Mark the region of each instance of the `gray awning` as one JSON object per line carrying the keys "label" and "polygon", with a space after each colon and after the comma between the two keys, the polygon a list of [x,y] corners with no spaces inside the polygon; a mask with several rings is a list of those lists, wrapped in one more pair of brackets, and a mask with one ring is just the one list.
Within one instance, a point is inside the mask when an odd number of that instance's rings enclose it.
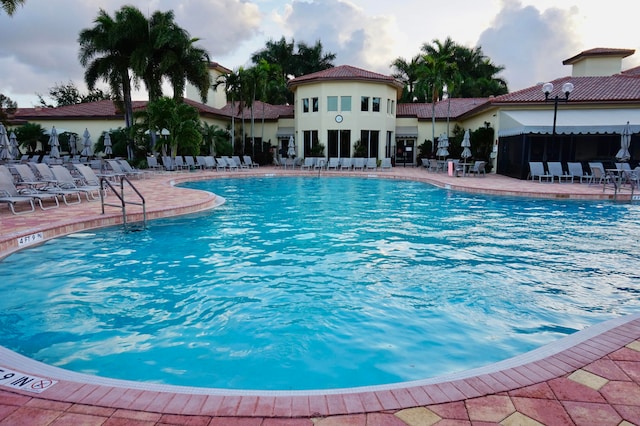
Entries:
{"label": "gray awning", "polygon": [[287,138],[291,136],[295,136],[295,128],[293,127],[279,127],[277,131],[276,136],[279,138]]}
{"label": "gray awning", "polygon": [[418,134],[418,127],[416,126],[408,126],[402,127],[396,127],[396,138],[416,138],[417,140]]}
{"label": "gray awning", "polygon": [[[640,109],[596,109],[582,110],[578,109],[566,110],[562,109],[562,103],[557,111],[556,124],[556,134],[621,134],[626,123],[630,121],[632,133],[640,133]],[[522,134],[553,134],[553,106],[550,105],[550,109],[540,110],[504,111],[500,112],[500,129],[498,133],[499,137],[512,136]]]}

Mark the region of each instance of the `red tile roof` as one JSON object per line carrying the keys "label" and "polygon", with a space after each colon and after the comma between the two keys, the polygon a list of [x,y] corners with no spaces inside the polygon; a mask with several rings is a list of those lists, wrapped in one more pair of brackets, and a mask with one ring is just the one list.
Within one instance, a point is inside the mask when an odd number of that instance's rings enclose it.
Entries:
{"label": "red tile roof", "polygon": [[334,81],[338,80],[353,81],[362,81],[377,82],[389,84],[401,90],[404,85],[393,77],[365,70],[355,67],[347,65],[342,65],[295,78],[287,82],[290,89],[301,84],[323,81]]}
{"label": "red tile roof", "polygon": [[[569,98],[572,102],[597,103],[629,102],[636,103],[640,102],[640,72],[636,71],[628,75],[624,73],[611,76],[589,77],[564,77],[551,81],[555,88],[549,96],[553,98],[557,95],[564,99],[564,95],[561,91],[562,85],[566,82],[573,82],[574,88]],[[545,99],[541,83],[531,87],[497,97],[492,100],[492,105],[520,103],[545,102]]]}
{"label": "red tile roof", "polygon": [[[253,111],[254,119],[261,120],[264,112],[264,120],[276,120],[280,118],[294,118],[294,105],[274,105],[258,101],[253,102]],[[245,119],[249,119],[251,116],[251,111],[248,107],[240,111],[238,103],[235,104],[236,112],[235,117],[242,118],[243,114]],[[232,105],[229,103],[220,110],[229,117],[231,117],[232,111]]]}
{"label": "red tile roof", "polygon": [[[447,100],[440,101],[435,104],[435,118],[438,119],[454,118],[465,114],[473,110],[490,104],[490,98],[451,98],[451,103]],[[415,117],[419,120],[430,120],[432,117],[432,103],[405,103],[397,105],[397,117]]]}
{"label": "red tile roof", "polygon": [[[114,119],[123,117],[122,111],[117,110],[112,100],[103,100],[89,103],[84,103],[53,108],[19,108],[16,112],[15,117],[19,119],[73,119],[110,118]],[[134,101],[133,106],[134,110],[143,109],[146,105],[147,101]]]}

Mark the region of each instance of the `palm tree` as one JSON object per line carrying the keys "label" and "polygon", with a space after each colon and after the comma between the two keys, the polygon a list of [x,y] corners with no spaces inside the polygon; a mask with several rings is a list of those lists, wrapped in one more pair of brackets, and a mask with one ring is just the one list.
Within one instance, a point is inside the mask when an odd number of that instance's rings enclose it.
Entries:
{"label": "palm tree", "polygon": [[231,102],[231,144],[234,145],[235,133],[235,117],[237,113],[236,102],[240,96],[240,84],[239,71],[218,76],[213,85],[213,89],[217,90],[220,86],[224,86],[227,102]]}
{"label": "palm tree", "polygon": [[391,65],[397,71],[391,75],[405,84],[405,89],[399,102],[413,102],[422,98],[422,94],[415,94],[415,87],[420,76],[420,67],[422,59],[422,56],[418,54],[408,61],[401,57],[396,58]]}
{"label": "palm tree", "polygon": [[13,16],[16,10],[18,5],[23,5],[25,0],[1,0],[2,8],[9,16]]}
{"label": "palm tree", "polygon": [[132,78],[130,73],[131,59],[137,47],[140,34],[147,33],[147,21],[142,13],[133,6],[125,6],[116,12],[114,19],[102,8],[94,21],[95,27],[81,30],[78,41],[80,45],[79,61],[85,68],[85,80],[90,90],[94,90],[96,82],[101,79],[107,81],[113,94],[123,102],[125,123],[126,127],[130,128],[133,123],[133,113],[131,93],[132,85]]}
{"label": "palm tree", "polygon": [[271,64],[278,64],[281,68],[282,81],[286,82],[291,76],[295,76],[294,51],[295,44],[293,38],[290,43],[286,41],[284,35],[280,40],[276,41],[270,40],[266,42],[265,48],[253,54],[251,59],[254,64],[258,64],[263,59]]}
{"label": "palm tree", "polygon": [[299,42],[297,45],[298,51],[294,58],[295,63],[294,68],[294,75],[299,76],[304,75],[334,67],[333,61],[337,58],[335,53],[324,53],[322,44],[319,39],[312,47],[303,42]]}

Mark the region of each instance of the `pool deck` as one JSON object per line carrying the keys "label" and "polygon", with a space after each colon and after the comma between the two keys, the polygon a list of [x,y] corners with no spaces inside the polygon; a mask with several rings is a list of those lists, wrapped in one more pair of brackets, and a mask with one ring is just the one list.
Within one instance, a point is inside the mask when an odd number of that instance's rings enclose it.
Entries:
{"label": "pool deck", "polygon": [[[248,391],[179,387],[114,380],[74,373],[37,362],[0,347],[0,409],[0,425],[160,425],[291,426],[474,425],[640,425],[640,317],[640,313],[601,323],[536,350],[505,361],[469,371],[412,382],[370,387],[321,391]],[[399,168],[390,171],[358,172],[321,171],[322,176],[363,176],[424,181],[447,189],[478,193],[565,199],[614,200],[614,190],[597,185],[522,181],[501,176],[471,177],[451,177],[441,173],[428,173],[422,168]],[[15,216],[0,204],[0,258],[20,249],[20,244],[36,244],[65,234],[122,223],[120,209],[108,207],[103,215],[99,203],[84,201],[80,204]],[[207,171],[153,174],[147,179],[133,180],[145,198],[148,219],[179,215],[213,208],[222,201],[212,193],[175,187],[175,183],[193,180],[238,176],[318,175],[317,171],[283,170],[270,167],[231,172]],[[134,206],[129,209],[133,220],[140,220],[141,208]],[[617,201],[629,202],[631,194],[627,190],[616,196]]]}

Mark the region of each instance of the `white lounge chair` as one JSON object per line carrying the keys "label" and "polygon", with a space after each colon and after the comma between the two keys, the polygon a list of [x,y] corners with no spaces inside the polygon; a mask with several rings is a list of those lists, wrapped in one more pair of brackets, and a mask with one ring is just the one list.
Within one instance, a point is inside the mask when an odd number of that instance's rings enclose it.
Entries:
{"label": "white lounge chair", "polygon": [[569,182],[573,183],[573,176],[564,171],[561,162],[548,162],[547,165],[548,171],[552,178],[552,179],[557,178],[559,183],[565,182]]}
{"label": "white lounge chair", "polygon": [[354,170],[359,170],[357,169],[364,170],[365,166],[365,158],[361,157],[357,157],[353,159],[353,166]]}
{"label": "white lounge chair", "polygon": [[349,157],[343,157],[345,158],[341,158],[341,170],[350,170],[352,166],[352,159]]}
{"label": "white lounge chair", "polygon": [[247,165],[248,168],[255,168],[259,167],[259,164],[253,161],[251,157],[252,156],[245,155],[243,158],[244,164]]}
{"label": "white lounge chair", "polygon": [[368,157],[365,166],[367,170],[376,170],[377,168],[377,159],[374,157]]}
{"label": "white lounge chair", "polygon": [[303,164],[301,165],[301,169],[304,170],[304,169],[311,170],[315,165],[315,158],[313,157],[305,157],[304,160]]}
{"label": "white lounge chair", "polygon": [[66,167],[59,165],[52,165],[51,168],[52,172],[56,178],[59,186],[63,189],[70,190],[74,190],[85,194],[87,201],[96,201],[100,199],[100,186],[96,185],[78,185],[77,182]]}
{"label": "white lounge chair", "polygon": [[380,165],[381,170],[390,170],[392,169],[392,165],[391,158],[386,157],[381,160],[381,167]]}
{"label": "white lounge chair", "polygon": [[[31,198],[32,203],[36,200],[42,210],[47,210],[59,207],[58,199],[56,194],[40,191],[30,188],[26,188],[19,190],[14,186],[12,174],[6,166],[0,164],[0,196],[4,199],[2,202],[9,204],[11,209],[14,214],[20,214],[14,209],[16,202],[26,202],[25,197]],[[45,201],[51,201],[55,204],[45,207],[43,203]]]}
{"label": "white lounge chair", "polygon": [[567,162],[568,173],[574,177],[574,179],[579,179],[580,183],[584,181],[590,182],[592,178],[592,175],[584,172],[581,162]]}
{"label": "white lounge chair", "polygon": [[335,157],[330,157],[327,166],[327,170],[332,169],[337,170],[340,164],[339,163],[339,158]]}
{"label": "white lounge chair", "polygon": [[485,165],[486,167],[486,162],[484,161],[475,161],[473,165],[468,169],[467,174],[478,176],[481,174],[486,177]]}
{"label": "white lounge chair", "polygon": [[50,166],[42,163],[32,163],[32,167],[34,167],[41,178],[41,180],[48,182],[47,186],[43,187],[40,191],[60,196],[63,200],[66,205],[80,204],[81,200],[80,191],[73,189],[65,189],[61,187]]}
{"label": "white lounge chair", "polygon": [[544,170],[544,166],[542,162],[529,162],[530,169],[530,173],[529,175],[532,180],[536,180],[536,178],[541,182],[545,181],[549,182],[553,182],[553,176]]}

